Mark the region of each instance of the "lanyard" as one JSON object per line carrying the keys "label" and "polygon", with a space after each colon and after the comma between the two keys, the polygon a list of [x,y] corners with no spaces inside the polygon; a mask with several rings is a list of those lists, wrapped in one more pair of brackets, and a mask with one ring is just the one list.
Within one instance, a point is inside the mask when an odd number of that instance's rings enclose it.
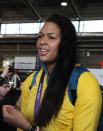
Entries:
{"label": "lanyard", "polygon": [[35,115],[37,115],[39,109],[40,103],[41,94],[43,85],[43,82],[45,73],[44,70],[41,76],[39,84],[37,93],[36,98],[34,110]]}

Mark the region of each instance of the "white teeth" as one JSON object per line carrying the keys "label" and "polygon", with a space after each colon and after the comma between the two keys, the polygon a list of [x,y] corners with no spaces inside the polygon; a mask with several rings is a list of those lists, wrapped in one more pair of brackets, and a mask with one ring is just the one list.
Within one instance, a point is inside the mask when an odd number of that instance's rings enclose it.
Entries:
{"label": "white teeth", "polygon": [[45,49],[40,49],[40,51],[48,51]]}

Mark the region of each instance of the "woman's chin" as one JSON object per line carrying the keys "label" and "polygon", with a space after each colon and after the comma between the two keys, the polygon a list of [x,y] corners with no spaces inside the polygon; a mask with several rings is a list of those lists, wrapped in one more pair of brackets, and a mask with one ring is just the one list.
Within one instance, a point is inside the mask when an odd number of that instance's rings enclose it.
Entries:
{"label": "woman's chin", "polygon": [[40,56],[40,60],[43,62],[47,62],[49,60],[47,58],[41,57]]}

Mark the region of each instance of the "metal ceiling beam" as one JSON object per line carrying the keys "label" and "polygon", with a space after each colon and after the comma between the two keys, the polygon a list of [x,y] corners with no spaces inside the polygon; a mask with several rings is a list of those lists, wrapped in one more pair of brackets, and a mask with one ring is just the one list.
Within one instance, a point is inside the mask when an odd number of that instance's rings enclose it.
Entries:
{"label": "metal ceiling beam", "polygon": [[75,3],[74,4],[74,0],[68,0],[69,4],[70,2],[71,7],[75,14],[79,21],[81,18],[81,16],[79,11]]}
{"label": "metal ceiling beam", "polygon": [[42,20],[42,18],[38,12],[34,5],[33,5],[31,0],[24,0],[26,1],[26,5],[30,8],[32,12],[37,18],[37,19]]}

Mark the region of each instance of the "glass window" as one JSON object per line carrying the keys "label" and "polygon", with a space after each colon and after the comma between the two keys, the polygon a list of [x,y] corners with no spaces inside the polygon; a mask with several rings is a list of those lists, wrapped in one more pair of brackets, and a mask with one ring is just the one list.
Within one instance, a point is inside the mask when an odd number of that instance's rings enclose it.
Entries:
{"label": "glass window", "polygon": [[22,23],[8,24],[1,24],[1,34],[37,34],[42,26],[43,26],[44,23],[39,23],[41,22],[37,23]]}
{"label": "glass window", "polygon": [[19,24],[2,24],[1,27],[1,34],[18,34],[19,32]]}
{"label": "glass window", "polygon": [[73,24],[75,28],[76,32],[79,32],[79,27],[80,29],[79,25],[79,21],[72,21]]}
{"label": "glass window", "polygon": [[[39,23],[19,23],[5,24],[1,24],[1,34],[37,34],[42,26],[43,26],[44,23],[43,23],[37,22]],[[103,32],[103,20],[93,20],[91,21],[72,21],[73,25],[74,25],[77,32]]]}
{"label": "glass window", "polygon": [[20,34],[32,34],[37,33],[39,29],[38,28],[38,24],[36,23],[23,23],[21,24],[20,25]]}
{"label": "glass window", "polygon": [[95,20],[97,21],[94,20],[92,21],[81,21],[80,24],[80,32],[103,32],[103,20]]}

